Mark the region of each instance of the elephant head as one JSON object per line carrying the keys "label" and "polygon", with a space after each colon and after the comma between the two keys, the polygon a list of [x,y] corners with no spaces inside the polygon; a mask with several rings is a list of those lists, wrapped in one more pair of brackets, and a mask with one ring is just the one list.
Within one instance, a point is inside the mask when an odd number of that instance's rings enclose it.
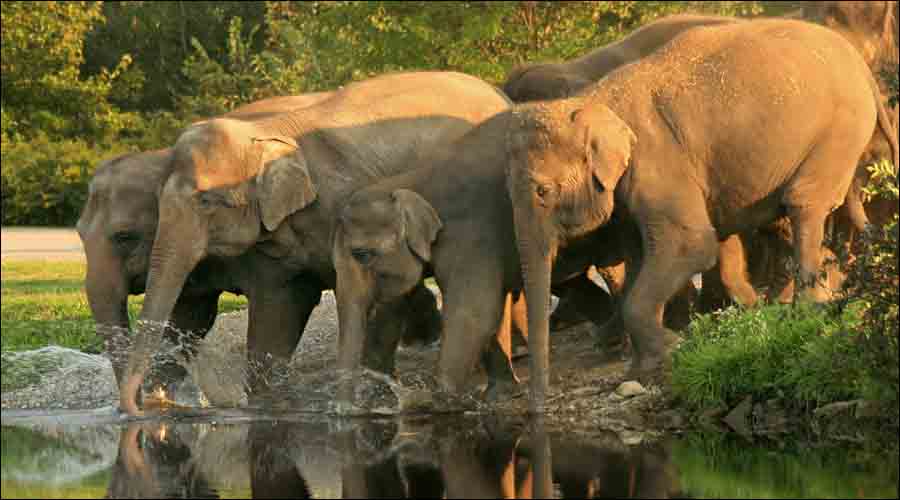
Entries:
{"label": "elephant head", "polygon": [[584,97],[516,107],[507,139],[509,161],[507,187],[513,207],[517,243],[519,251],[527,300],[529,341],[531,353],[531,411],[541,412],[548,385],[548,326],[551,268],[559,247],[569,240],[583,235],[608,222],[613,211],[615,188],[628,167],[635,136],[629,127],[610,109],[600,103],[587,106]]}
{"label": "elephant head", "polygon": [[513,102],[526,102],[565,98],[573,96],[578,92],[593,83],[588,79],[566,70],[558,64],[538,64],[529,66],[515,68],[510,74],[502,89]]}
{"label": "elephant head", "polygon": [[[158,191],[169,172],[170,150],[159,150],[121,156],[104,162],[98,167],[89,187],[88,198],[76,227],[84,248],[87,262],[86,291],[99,336],[109,343],[130,328],[127,305],[129,295],[144,293],[150,254],[157,227]],[[119,363],[114,363],[116,374],[120,381],[124,367]]]}
{"label": "elephant head", "polygon": [[369,196],[362,192],[350,199],[338,216],[333,241],[333,260],[337,274],[337,295],[339,318],[339,368],[347,371],[360,365],[369,314],[377,305],[391,303],[413,290],[421,280],[426,265],[431,261],[432,247],[443,225],[433,207],[417,193],[402,188],[382,196]]}
{"label": "elephant head", "polygon": [[172,150],[172,172],[161,188],[159,196],[159,223],[151,253],[144,306],[140,317],[141,321],[129,359],[125,382],[120,388],[121,408],[131,414],[139,413],[134,397],[141,384],[164,325],[169,318],[189,274],[200,261],[208,256],[230,257],[242,254],[254,245],[264,231],[274,231],[286,217],[315,201],[316,191],[303,155],[292,137],[271,133],[261,125],[227,118],[220,118],[192,125],[180,136]]}

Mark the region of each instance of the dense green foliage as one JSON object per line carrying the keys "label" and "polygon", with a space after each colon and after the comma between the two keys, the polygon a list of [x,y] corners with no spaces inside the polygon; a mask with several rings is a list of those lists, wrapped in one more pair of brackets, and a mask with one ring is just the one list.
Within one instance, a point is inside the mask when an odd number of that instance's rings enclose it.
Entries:
{"label": "dense green foliage", "polygon": [[[898,307],[900,284],[898,269],[898,221],[896,217],[893,222],[861,236],[856,258],[850,267],[841,300],[829,305],[774,305],[751,309],[735,307],[715,314],[698,316],[689,327],[686,340],[675,354],[673,361],[673,390],[687,405],[696,408],[734,405],[747,396],[760,400],[783,398],[800,406],[817,405],[849,399],[871,399],[893,404],[892,416],[896,419],[900,376],[898,372]],[[868,193],[898,200],[897,178],[889,162],[884,161],[869,168],[873,174]]]}
{"label": "dense green foliage", "polygon": [[[95,327],[84,290],[85,263],[81,262],[37,262],[3,261],[2,266],[2,292],[0,334],[3,352],[34,349],[51,345],[56,345],[93,353],[102,352],[102,342],[96,335]],[[246,305],[245,299],[226,293],[220,300],[219,310],[223,312],[233,311]],[[129,312],[133,322],[139,314],[143,303],[143,296],[130,298]]]}
{"label": "dense green foliage", "polygon": [[17,2],[2,3],[2,107],[1,111],[3,224],[72,225],[77,218],[87,181],[99,161],[126,152],[171,146],[181,129],[193,120],[226,112],[241,104],[266,97],[331,89],[388,71],[446,69],[467,72],[498,84],[514,65],[541,60],[569,58],[615,40],[655,18],[686,11],[739,15],[783,12],[787,7],[768,2],[717,1],[713,2],[357,2]]}

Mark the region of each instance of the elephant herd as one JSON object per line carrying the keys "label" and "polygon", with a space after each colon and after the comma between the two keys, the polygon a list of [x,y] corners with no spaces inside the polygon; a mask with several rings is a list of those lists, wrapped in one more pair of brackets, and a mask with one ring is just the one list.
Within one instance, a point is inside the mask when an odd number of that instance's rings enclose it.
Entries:
{"label": "elephant herd", "polygon": [[[543,412],[549,388],[550,293],[562,296],[561,308],[603,325],[602,331],[631,336],[631,379],[656,381],[667,370],[664,338],[687,321],[670,312],[694,300],[693,275],[704,273],[700,304],[721,304],[731,298],[749,306],[759,300],[755,286],[770,286],[770,297],[825,301],[830,293],[821,272],[840,273],[823,259],[880,216],[863,203],[864,161],[885,153],[898,165],[896,108],[888,109],[872,68],[885,56],[865,34],[889,45],[896,61],[896,2],[823,2],[816,23],[781,18],[753,20],[693,15],[671,16],[644,26],[625,39],[566,63],[515,68],[501,90],[472,76],[451,72],[390,73],[324,93],[266,99],[187,127],[171,148],[119,157],[98,166],[78,227],[88,258],[86,288],[99,333],[111,344],[117,331],[128,330],[127,295],[147,293],[127,359],[114,360],[122,411],[138,415],[140,388],[163,337],[190,330],[200,337],[211,327],[222,291],[244,294],[249,301],[248,354],[260,367],[291,356],[324,289],[335,289],[339,320],[338,369],[351,371],[363,365],[391,374],[397,344],[414,338],[441,339],[437,378],[443,390],[460,392],[479,361],[489,373],[489,394],[517,379],[511,365],[511,332],[518,331],[529,339],[531,412]],[[752,271],[760,255],[782,255],[789,250],[798,270],[786,279]],[[338,391],[338,409],[353,413],[352,382]],[[433,276],[444,298],[441,312],[422,280]],[[585,277],[594,267],[606,280],[609,294]],[[843,235],[839,243],[824,247],[827,225]]]}

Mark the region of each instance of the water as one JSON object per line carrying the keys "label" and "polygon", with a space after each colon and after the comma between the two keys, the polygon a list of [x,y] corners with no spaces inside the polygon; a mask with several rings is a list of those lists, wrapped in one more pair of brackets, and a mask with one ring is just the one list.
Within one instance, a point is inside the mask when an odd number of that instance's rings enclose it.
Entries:
{"label": "water", "polygon": [[544,484],[552,484],[553,496],[560,498],[761,498],[897,498],[897,457],[872,459],[838,450],[766,447],[720,435],[691,435],[638,446],[626,446],[616,434],[598,431],[584,437],[519,421],[457,417],[438,419],[339,420],[234,411],[199,410],[138,422],[121,422],[116,414],[95,411],[40,413],[32,411],[4,412],[2,431],[2,498],[115,497],[271,498],[275,497],[318,498],[448,497],[529,498]]}

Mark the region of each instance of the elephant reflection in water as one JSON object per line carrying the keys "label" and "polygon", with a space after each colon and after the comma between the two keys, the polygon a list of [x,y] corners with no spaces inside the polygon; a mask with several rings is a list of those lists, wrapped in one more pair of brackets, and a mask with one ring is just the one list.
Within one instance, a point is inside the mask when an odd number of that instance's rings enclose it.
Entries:
{"label": "elephant reflection in water", "polygon": [[628,448],[614,435],[599,441],[578,441],[549,438],[538,433],[530,432],[520,438],[454,439],[445,442],[441,451],[441,468],[446,487],[446,498],[546,498],[558,495],[564,498],[669,498],[680,495],[676,486],[666,450],[662,446]]}
{"label": "elephant reflection in water", "polygon": [[627,448],[614,434],[590,440],[552,439],[542,428],[487,430],[440,430],[442,437],[427,438],[429,432],[416,433],[415,453],[395,444],[402,433],[392,427],[364,426],[364,431],[334,434],[322,428],[288,423],[258,422],[246,429],[232,428],[233,432],[212,431],[222,438],[194,440],[195,428],[189,425],[131,424],[122,431],[118,454],[107,493],[107,498],[220,498],[215,486],[229,490],[228,481],[244,484],[238,477],[247,472],[252,498],[312,498],[312,489],[297,464],[297,453],[309,455],[299,462],[315,462],[317,471],[311,478],[337,486],[338,480],[343,498],[545,498],[559,495],[565,498],[665,498],[678,495],[664,447]]}
{"label": "elephant reflection in water", "polygon": [[113,468],[106,498],[219,498],[219,494],[209,483],[207,479],[190,461],[191,451],[176,431],[164,424],[146,425],[131,423],[123,430],[120,439],[117,458]]}
{"label": "elephant reflection in water", "polygon": [[[194,429],[188,425],[170,426],[164,423],[144,424],[131,423],[122,431],[118,454],[106,498],[220,498],[207,475],[211,465],[203,462],[211,457],[220,457],[213,466],[221,469],[222,475],[235,474],[234,464],[240,473],[248,469],[251,498],[312,498],[309,487],[289,455],[287,436],[288,425],[265,422],[251,425],[247,435],[239,432],[203,446],[215,449],[196,449],[189,446]],[[235,449],[245,449],[248,453],[239,457],[224,457]]]}

